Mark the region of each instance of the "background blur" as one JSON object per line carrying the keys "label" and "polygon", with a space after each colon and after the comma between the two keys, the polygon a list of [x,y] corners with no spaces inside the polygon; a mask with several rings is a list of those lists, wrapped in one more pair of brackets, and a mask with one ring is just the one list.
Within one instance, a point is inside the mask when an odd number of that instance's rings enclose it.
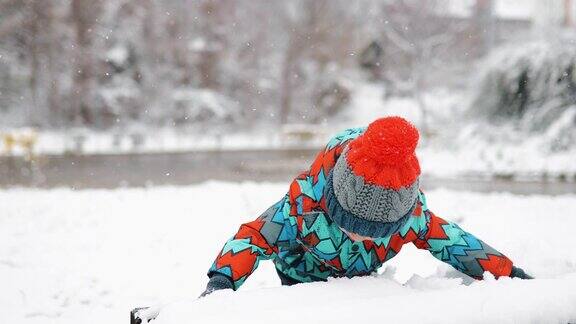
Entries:
{"label": "background blur", "polygon": [[[277,295],[292,301],[303,317],[317,320],[319,310],[369,301],[392,319],[488,323],[576,323],[576,271],[574,241],[576,189],[576,0],[12,0],[0,0],[0,324],[126,323],[131,308],[154,305],[179,305],[174,301],[189,300],[180,310],[163,309],[164,323],[221,323],[221,313],[249,323],[270,322],[270,314],[286,314],[285,303],[278,303]],[[272,262],[263,262],[238,293],[239,299],[216,294],[197,304],[194,299],[206,288],[206,273],[223,243],[237,231],[240,224],[253,220],[286,193],[289,181],[306,168],[332,135],[349,127],[365,126],[376,118],[398,114],[412,121],[422,133],[417,151],[423,174],[420,182],[431,210],[485,240],[537,279],[527,284],[510,280],[488,280],[470,285],[449,266],[410,245],[382,268],[377,278],[337,279],[325,285],[281,288]],[[449,299],[458,300],[459,308],[448,313],[436,311]],[[331,323],[349,322],[352,315],[335,318]],[[255,317],[255,304],[265,312]],[[380,316],[371,311],[361,316]]]}
{"label": "background blur", "polygon": [[[576,0],[523,1],[515,0],[422,1],[402,0],[359,1],[169,0],[0,0],[0,185],[98,187],[186,184],[209,179],[238,180],[287,180],[304,167],[331,135],[345,128],[365,125],[380,116],[401,115],[415,123],[422,133],[419,154],[425,176],[437,182],[512,186],[517,180],[532,184],[536,190],[574,191],[576,175]],[[552,181],[553,188],[541,189]]]}

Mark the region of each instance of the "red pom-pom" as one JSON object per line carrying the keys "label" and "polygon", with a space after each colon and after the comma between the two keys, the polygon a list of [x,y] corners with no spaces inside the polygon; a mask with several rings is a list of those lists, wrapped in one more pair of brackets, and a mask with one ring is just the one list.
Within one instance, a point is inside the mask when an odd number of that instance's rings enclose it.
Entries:
{"label": "red pom-pom", "polygon": [[349,164],[356,175],[364,177],[366,182],[397,190],[401,187],[410,185],[420,174],[420,167],[414,152],[419,140],[419,133],[415,126],[401,117],[385,117],[371,123],[363,135],[350,142],[347,156]]}

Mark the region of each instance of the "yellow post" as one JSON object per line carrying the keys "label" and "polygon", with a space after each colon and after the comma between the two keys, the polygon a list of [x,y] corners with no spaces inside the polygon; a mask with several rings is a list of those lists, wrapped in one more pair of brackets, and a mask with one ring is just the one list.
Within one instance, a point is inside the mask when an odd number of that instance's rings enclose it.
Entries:
{"label": "yellow post", "polygon": [[12,134],[6,133],[8,134],[2,134],[2,137],[4,145],[5,150],[7,155],[10,155],[14,146],[15,146],[16,142],[16,140]]}
{"label": "yellow post", "polygon": [[33,132],[22,134],[19,139],[20,144],[24,150],[26,154],[26,158],[30,161],[32,161],[34,157],[34,148],[36,144],[37,140],[37,136],[36,132],[32,131]]}

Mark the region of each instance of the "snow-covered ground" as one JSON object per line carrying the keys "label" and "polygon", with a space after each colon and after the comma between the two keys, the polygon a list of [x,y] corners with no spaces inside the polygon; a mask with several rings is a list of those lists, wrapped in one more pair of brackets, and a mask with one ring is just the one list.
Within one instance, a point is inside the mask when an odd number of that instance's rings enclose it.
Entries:
{"label": "snow-covered ground", "polygon": [[500,193],[486,194],[440,190],[427,192],[429,207],[439,215],[456,222],[504,253],[538,279],[531,281],[503,279],[471,283],[424,251],[409,246],[383,267],[383,273],[369,278],[339,279],[325,283],[280,287],[271,262],[265,262],[237,293],[218,292],[202,300],[195,300],[207,283],[205,273],[225,240],[236,231],[240,223],[254,218],[284,194],[287,184],[208,182],[197,186],[130,189],[73,191],[69,189],[38,190],[28,189],[0,190],[0,323],[128,323],[128,311],[135,306],[167,304],[156,323],[214,323],[218,322],[283,323],[302,321],[310,323],[339,323],[383,321],[409,323],[435,322],[500,323],[561,323],[576,322],[576,251],[573,247],[574,211],[576,195],[550,197],[538,196],[518,196]]}

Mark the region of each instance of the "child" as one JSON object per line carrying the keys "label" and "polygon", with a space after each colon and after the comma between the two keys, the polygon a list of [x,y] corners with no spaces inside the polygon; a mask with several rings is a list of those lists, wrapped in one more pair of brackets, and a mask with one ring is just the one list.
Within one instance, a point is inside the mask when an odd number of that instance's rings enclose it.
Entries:
{"label": "child", "polygon": [[208,272],[209,282],[203,296],[220,289],[238,289],[255,269],[261,260],[272,259],[283,285],[320,281],[325,281],[330,277],[351,277],[368,275],[376,271],[384,263],[399,253],[403,245],[410,242],[420,249],[427,249],[435,257],[471,277],[482,280],[485,270],[497,277],[504,276],[532,279],[522,269],[515,267],[510,259],[460,227],[437,216],[427,208],[425,195],[419,188],[420,166],[414,152],[420,135],[412,124],[400,117],[386,117],[372,122],[368,127],[349,129],[337,134],[318,155],[309,170],[302,173],[293,180],[288,193],[254,221],[241,225],[239,231],[227,241]]}

